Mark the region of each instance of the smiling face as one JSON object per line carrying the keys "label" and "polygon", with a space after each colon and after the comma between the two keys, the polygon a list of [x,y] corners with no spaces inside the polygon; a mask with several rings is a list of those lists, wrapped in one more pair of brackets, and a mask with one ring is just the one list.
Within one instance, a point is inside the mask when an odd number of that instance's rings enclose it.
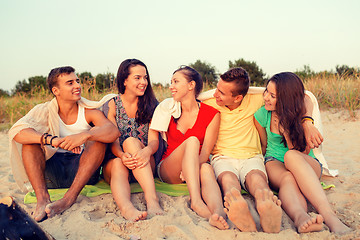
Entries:
{"label": "smiling face", "polygon": [[195,82],[194,81],[190,81],[190,83],[185,76],[182,72],[183,71],[178,71],[173,74],[171,81],[170,89],[174,100],[177,101],[181,102],[189,93],[189,92],[193,92],[193,98],[195,95],[194,90],[195,86]]}
{"label": "smiling face", "polygon": [[125,80],[124,82],[125,90],[125,94],[133,94],[136,96],[143,96],[148,85],[148,76],[145,67],[144,67],[140,65],[138,65],[130,67],[128,76]]}
{"label": "smiling face", "polygon": [[81,96],[81,88],[80,81],[74,72],[73,72],[69,74],[64,73],[58,76],[56,85],[52,88],[52,92],[57,98],[61,98],[63,100],[69,100],[76,101],[80,100]]}
{"label": "smiling face", "polygon": [[265,109],[269,111],[275,111],[276,109],[276,101],[277,103],[276,94],[276,84],[272,81],[270,81],[267,85],[264,94]]}
{"label": "smiling face", "polygon": [[232,82],[227,82],[221,79],[220,79],[217,85],[217,88],[214,94],[215,100],[216,98],[216,103],[220,106],[225,106],[232,110],[236,108],[240,105],[243,98],[243,96],[241,95],[233,96],[233,92],[235,88],[234,84],[236,83]]}

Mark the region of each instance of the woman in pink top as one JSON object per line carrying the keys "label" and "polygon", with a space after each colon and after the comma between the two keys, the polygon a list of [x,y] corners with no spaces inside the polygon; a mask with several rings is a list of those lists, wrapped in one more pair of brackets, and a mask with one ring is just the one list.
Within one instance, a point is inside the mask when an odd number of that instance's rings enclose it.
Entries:
{"label": "woman in pink top", "polygon": [[210,164],[207,163],[211,151],[216,141],[218,133],[220,121],[220,116],[218,111],[207,105],[199,102],[196,98],[202,89],[202,80],[200,74],[192,68],[184,65],[175,71],[171,80],[171,84],[170,89],[174,100],[181,103],[181,116],[177,119],[172,118],[166,133],[168,146],[158,167],[158,174],[161,180],[168,183],[177,184],[186,181],[189,192],[191,201],[191,208],[199,215],[208,219],[210,224],[220,229],[227,229],[229,227],[225,219],[226,215],[223,209],[221,194],[220,190],[215,178],[214,172]]}

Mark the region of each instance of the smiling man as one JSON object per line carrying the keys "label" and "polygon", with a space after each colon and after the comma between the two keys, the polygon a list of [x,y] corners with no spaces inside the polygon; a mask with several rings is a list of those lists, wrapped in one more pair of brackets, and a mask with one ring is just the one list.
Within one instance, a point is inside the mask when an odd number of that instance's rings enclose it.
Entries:
{"label": "smiling man", "polygon": [[[106,144],[113,142],[119,135],[117,128],[104,116],[102,112],[94,108],[98,107],[112,96],[105,97],[99,102],[94,102],[81,98],[81,88],[79,80],[75,73],[75,69],[69,66],[52,69],[48,75],[47,82],[51,93],[56,97],[52,100],[36,106],[13,126],[9,131],[11,154],[11,163],[14,177],[21,189],[25,191],[34,190],[37,198],[37,204],[33,219],[40,221],[47,217],[51,217],[66,210],[74,203],[85,184],[95,184],[99,177],[99,168],[103,160]],[[50,201],[48,188],[70,188],[63,198],[54,202]]]}
{"label": "smiling man", "polygon": [[[198,98],[218,110],[221,118],[218,138],[212,153],[211,165],[213,166],[217,180],[222,190],[225,201],[224,203],[228,217],[241,231],[248,232],[257,231],[255,222],[248,207],[247,203],[241,195],[240,190],[245,189],[255,198],[256,208],[260,217],[260,224],[264,232],[275,233],[280,231],[282,214],[281,206],[281,202],[272,192],[269,187],[262,152],[259,135],[256,129],[254,121],[254,113],[264,104],[263,95],[264,88],[253,88],[252,94],[248,94],[250,83],[250,78],[247,72],[242,68],[233,68],[221,75],[212,99],[207,99],[212,90],[204,93]],[[322,141],[322,136],[314,126],[306,120],[303,125],[307,130],[307,134],[312,141],[307,143],[313,147],[317,147]],[[305,103],[307,112],[305,116],[311,116],[313,106],[310,98],[305,97]]]}

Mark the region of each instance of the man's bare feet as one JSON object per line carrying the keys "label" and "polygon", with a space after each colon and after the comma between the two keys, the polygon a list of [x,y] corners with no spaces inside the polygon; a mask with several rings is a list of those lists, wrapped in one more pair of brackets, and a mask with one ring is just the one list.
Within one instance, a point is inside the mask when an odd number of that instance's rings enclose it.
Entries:
{"label": "man's bare feet", "polygon": [[224,200],[225,200],[224,205],[225,206],[224,210],[227,215],[229,218],[235,225],[240,230],[244,232],[257,232],[256,225],[245,200],[241,195],[240,191],[235,188],[233,188],[225,195]]}
{"label": "man's bare feet", "polygon": [[255,192],[256,207],[260,217],[260,223],[264,232],[269,233],[276,233],[280,232],[282,215],[281,202],[273,193],[273,192],[266,189],[263,190],[259,189]]}
{"label": "man's bare feet", "polygon": [[45,211],[48,217],[50,218],[54,216],[63,212],[72,206],[76,200],[76,198],[73,200],[69,200],[69,199],[65,197],[63,198],[58,200],[54,202],[47,204],[45,208]]}
{"label": "man's bare feet", "polygon": [[48,200],[47,200],[42,202],[38,201],[36,207],[34,214],[33,212],[33,217],[35,221],[39,222],[43,220],[47,217],[47,214],[45,210],[46,206],[52,201]]}
{"label": "man's bare feet", "polygon": [[323,222],[324,220],[322,216],[321,215],[317,215],[313,217],[312,217],[308,215],[306,216],[305,216],[301,219],[298,220],[300,221],[295,222],[295,226],[296,226],[299,233],[317,232],[322,230],[323,228]]}
{"label": "man's bare feet", "polygon": [[213,214],[209,219],[209,224],[215,227],[216,227],[221,230],[229,229],[229,225],[228,224],[224,218],[223,216],[219,216],[219,214]]}
{"label": "man's bare feet", "polygon": [[195,212],[200,216],[204,218],[205,218],[209,219],[211,217],[211,213],[207,206],[206,205],[202,200],[198,201],[192,201],[191,199],[191,209]]}

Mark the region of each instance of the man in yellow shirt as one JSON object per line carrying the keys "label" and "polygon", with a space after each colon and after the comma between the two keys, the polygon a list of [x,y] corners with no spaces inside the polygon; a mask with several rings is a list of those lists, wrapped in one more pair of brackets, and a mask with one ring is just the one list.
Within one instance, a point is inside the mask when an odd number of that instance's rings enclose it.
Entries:
{"label": "man in yellow shirt", "polygon": [[[213,98],[203,101],[207,104],[219,110],[221,118],[219,133],[218,138],[212,153],[211,163],[214,169],[216,177],[225,197],[225,210],[230,220],[242,231],[257,231],[255,222],[250,212],[247,204],[240,192],[241,187],[245,189],[255,198],[256,208],[260,217],[260,224],[264,232],[273,233],[280,232],[282,212],[281,207],[281,202],[272,192],[269,187],[258,133],[255,127],[253,114],[263,105],[263,88],[256,93],[248,94],[250,79],[247,72],[241,68],[233,68],[221,75]],[[323,139],[320,133],[308,120],[303,123],[307,144],[312,148],[317,147],[322,143]],[[306,96],[304,101],[306,106],[306,116],[311,116],[313,108],[313,104],[310,98]],[[210,91],[203,94],[203,96],[209,95]]]}
{"label": "man in yellow shirt", "polygon": [[264,232],[274,233],[280,231],[282,213],[280,201],[273,194],[269,187],[261,149],[259,136],[254,124],[253,115],[263,104],[263,100],[262,93],[256,94],[247,94],[250,84],[250,80],[247,72],[241,68],[233,68],[221,75],[213,98],[209,99],[203,102],[220,111],[221,120],[218,138],[212,153],[211,165],[213,166],[216,176],[225,197],[225,203],[226,211],[230,220],[242,231],[246,232],[251,231],[257,231],[255,222],[250,212],[246,202],[240,193],[241,188],[246,189],[251,195],[255,197],[256,207],[260,217],[260,223]]}

